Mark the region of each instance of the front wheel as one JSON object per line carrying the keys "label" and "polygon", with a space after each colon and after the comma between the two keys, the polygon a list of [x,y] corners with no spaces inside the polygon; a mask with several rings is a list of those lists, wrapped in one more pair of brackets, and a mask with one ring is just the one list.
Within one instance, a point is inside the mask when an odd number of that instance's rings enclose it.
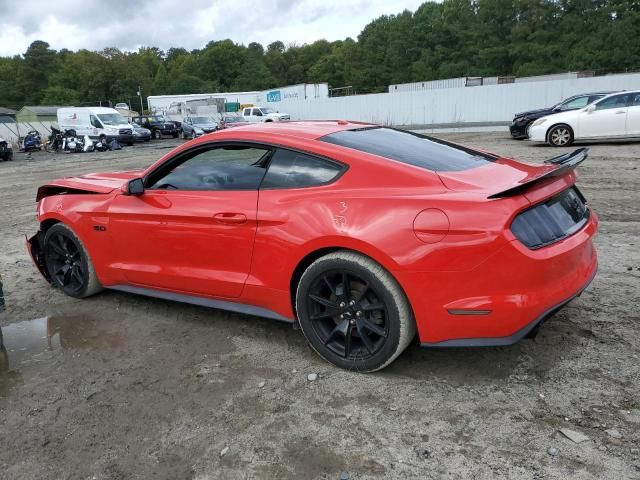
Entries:
{"label": "front wheel", "polygon": [[58,223],[47,230],[44,240],[44,253],[45,265],[52,285],[60,289],[69,296],[77,298],[84,298],[96,294],[102,289],[87,251],[82,242],[70,228],[64,224]]}
{"label": "front wheel", "polygon": [[568,146],[572,144],[574,139],[572,129],[566,125],[558,125],[551,128],[548,133],[547,138],[549,144],[555,147],[559,147]]}
{"label": "front wheel", "polygon": [[416,329],[410,306],[404,292],[392,276],[380,265],[366,256],[354,252],[340,251],[323,256],[308,267],[301,277],[296,294],[296,311],[301,328],[306,338],[314,350],[327,361],[342,368],[364,372],[380,370],[388,365],[402,353],[415,335]]}

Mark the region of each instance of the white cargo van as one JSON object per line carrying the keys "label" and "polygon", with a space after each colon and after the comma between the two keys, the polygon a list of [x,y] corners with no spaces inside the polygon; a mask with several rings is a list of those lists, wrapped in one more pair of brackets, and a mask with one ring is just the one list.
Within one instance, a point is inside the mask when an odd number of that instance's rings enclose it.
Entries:
{"label": "white cargo van", "polygon": [[103,107],[66,107],[57,109],[57,117],[60,130],[64,131],[70,129],[76,130],[76,136],[83,137],[86,135],[93,139],[105,139],[109,141],[116,138],[121,144],[133,145],[134,141],[133,130],[127,119],[126,119],[119,113],[115,109]]}

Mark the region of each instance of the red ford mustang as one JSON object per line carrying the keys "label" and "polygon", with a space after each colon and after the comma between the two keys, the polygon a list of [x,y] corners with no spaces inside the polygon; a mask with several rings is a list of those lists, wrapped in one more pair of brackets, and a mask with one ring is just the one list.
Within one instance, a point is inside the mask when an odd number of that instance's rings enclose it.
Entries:
{"label": "red ford mustang", "polygon": [[544,320],[585,289],[596,273],[597,259],[592,240],[598,221],[575,184],[575,167],[587,157],[585,148],[534,166],[429,137],[377,126],[341,121],[254,124],[214,133],[183,144],[143,171],[94,174],[55,181],[39,188],[37,196],[40,231],[27,242],[34,262],[47,280],[73,297],[86,297],[108,288],[241,312],[293,323],[297,321],[311,346],[324,358],[337,366],[364,371],[379,370],[393,361],[418,333],[421,345],[431,347],[508,345],[533,334]]}

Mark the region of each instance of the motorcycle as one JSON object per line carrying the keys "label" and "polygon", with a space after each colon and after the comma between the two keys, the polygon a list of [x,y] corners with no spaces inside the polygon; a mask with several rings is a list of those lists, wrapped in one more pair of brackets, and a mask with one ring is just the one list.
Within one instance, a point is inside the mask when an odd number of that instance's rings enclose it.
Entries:
{"label": "motorcycle", "polygon": [[80,138],[77,137],[75,130],[65,130],[62,146],[62,150],[71,153],[77,152],[82,152],[84,148],[84,141]]}
{"label": "motorcycle", "polygon": [[48,140],[45,145],[45,150],[52,153],[59,151],[62,147],[64,136],[62,131],[52,127],[51,135],[49,135]]}
{"label": "motorcycle", "polygon": [[42,148],[42,142],[41,137],[38,131],[33,130],[29,131],[23,139],[20,146],[20,150],[24,152],[36,151],[40,151]]}

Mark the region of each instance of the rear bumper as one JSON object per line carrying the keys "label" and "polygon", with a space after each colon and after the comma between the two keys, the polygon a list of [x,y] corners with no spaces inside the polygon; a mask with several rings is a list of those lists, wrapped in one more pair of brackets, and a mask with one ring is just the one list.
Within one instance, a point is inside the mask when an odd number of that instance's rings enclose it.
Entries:
{"label": "rear bumper", "polygon": [[531,251],[517,240],[512,240],[479,265],[469,271],[433,272],[395,272],[406,292],[413,308],[421,344],[430,347],[507,345],[514,343],[530,334],[539,324],[583,291],[595,276],[597,268],[597,254],[592,242],[598,223],[597,216],[593,211],[590,219],[584,227],[573,235],[546,247]]}
{"label": "rear bumper", "polygon": [[514,333],[510,335],[502,337],[488,337],[456,339],[433,343],[423,342],[419,346],[426,348],[476,347],[487,347],[506,346],[511,345],[525,338],[534,337],[541,325],[552,317],[573,299],[581,295],[583,291],[587,288],[595,277],[597,268],[577,294],[572,295],[562,302],[546,311],[527,325]]}

